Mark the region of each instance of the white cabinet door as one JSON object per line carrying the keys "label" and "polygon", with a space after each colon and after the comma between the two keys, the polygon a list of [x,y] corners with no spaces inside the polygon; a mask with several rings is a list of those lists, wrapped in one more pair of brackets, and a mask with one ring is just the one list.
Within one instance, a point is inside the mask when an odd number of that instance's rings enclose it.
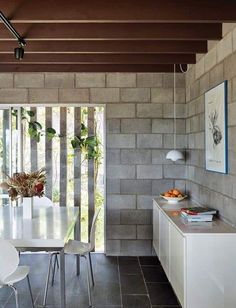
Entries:
{"label": "white cabinet door", "polygon": [[175,292],[183,308],[184,306],[185,308],[184,301],[184,279],[185,257],[185,239],[175,227],[171,224],[170,225],[170,281]]}
{"label": "white cabinet door", "polygon": [[153,246],[158,257],[159,257],[159,210],[154,201],[153,203]]}
{"label": "white cabinet door", "polygon": [[160,211],[159,214],[159,258],[167,276],[169,279],[169,222],[166,216]]}

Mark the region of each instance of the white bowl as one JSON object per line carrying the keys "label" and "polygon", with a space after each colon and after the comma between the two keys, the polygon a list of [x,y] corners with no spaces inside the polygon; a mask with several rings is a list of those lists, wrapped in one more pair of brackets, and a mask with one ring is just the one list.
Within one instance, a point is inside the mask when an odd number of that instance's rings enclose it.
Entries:
{"label": "white bowl", "polygon": [[170,203],[176,203],[183,200],[183,199],[187,198],[187,195],[186,195],[179,197],[167,197],[161,194],[160,196],[164,199],[168,201]]}

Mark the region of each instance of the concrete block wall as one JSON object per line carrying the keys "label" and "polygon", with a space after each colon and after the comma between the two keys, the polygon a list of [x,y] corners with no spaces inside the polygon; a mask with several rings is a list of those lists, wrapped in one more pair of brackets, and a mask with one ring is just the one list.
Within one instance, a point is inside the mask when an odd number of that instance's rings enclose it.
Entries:
{"label": "concrete block wall", "polygon": [[[187,189],[190,195],[195,199],[203,203],[218,209],[221,216],[228,221],[236,225],[236,144],[235,140],[236,132],[236,31],[235,24],[229,26],[227,25],[223,27],[225,36],[220,42],[211,44],[211,48],[207,54],[199,57],[197,64],[192,66],[186,76],[186,114],[186,132],[188,141],[187,162],[186,160],[188,174]],[[228,131],[229,137],[228,152],[229,173],[225,175],[205,170],[205,149],[204,132],[205,128],[204,117],[204,93],[224,80],[228,80]]]}
{"label": "concrete block wall", "polygon": [[[152,255],[152,197],[174,186],[185,189],[186,168],[183,161],[175,165],[165,159],[166,152],[173,147],[173,74],[151,73],[14,73],[0,73],[0,103],[9,105],[13,103],[20,104],[40,105],[55,104],[106,104],[107,183],[106,238],[107,254],[134,255]],[[185,105],[185,79],[183,74],[177,74],[177,147],[186,148],[185,123],[186,110]]]}

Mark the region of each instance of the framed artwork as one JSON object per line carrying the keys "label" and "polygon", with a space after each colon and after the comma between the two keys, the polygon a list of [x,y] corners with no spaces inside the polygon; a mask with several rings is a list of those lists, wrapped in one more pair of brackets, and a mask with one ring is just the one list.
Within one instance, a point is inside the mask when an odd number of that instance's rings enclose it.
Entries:
{"label": "framed artwork", "polygon": [[206,170],[208,170],[223,173],[228,173],[227,142],[227,81],[223,82],[205,93],[205,150]]}

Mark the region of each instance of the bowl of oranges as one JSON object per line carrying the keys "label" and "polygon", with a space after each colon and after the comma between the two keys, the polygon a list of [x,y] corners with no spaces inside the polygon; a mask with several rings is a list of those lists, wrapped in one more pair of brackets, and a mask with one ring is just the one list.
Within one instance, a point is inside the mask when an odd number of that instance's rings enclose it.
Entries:
{"label": "bowl of oranges", "polygon": [[160,196],[169,202],[174,203],[181,201],[187,197],[188,196],[184,194],[178,189],[174,188],[174,189],[169,190],[166,192],[161,194]]}

